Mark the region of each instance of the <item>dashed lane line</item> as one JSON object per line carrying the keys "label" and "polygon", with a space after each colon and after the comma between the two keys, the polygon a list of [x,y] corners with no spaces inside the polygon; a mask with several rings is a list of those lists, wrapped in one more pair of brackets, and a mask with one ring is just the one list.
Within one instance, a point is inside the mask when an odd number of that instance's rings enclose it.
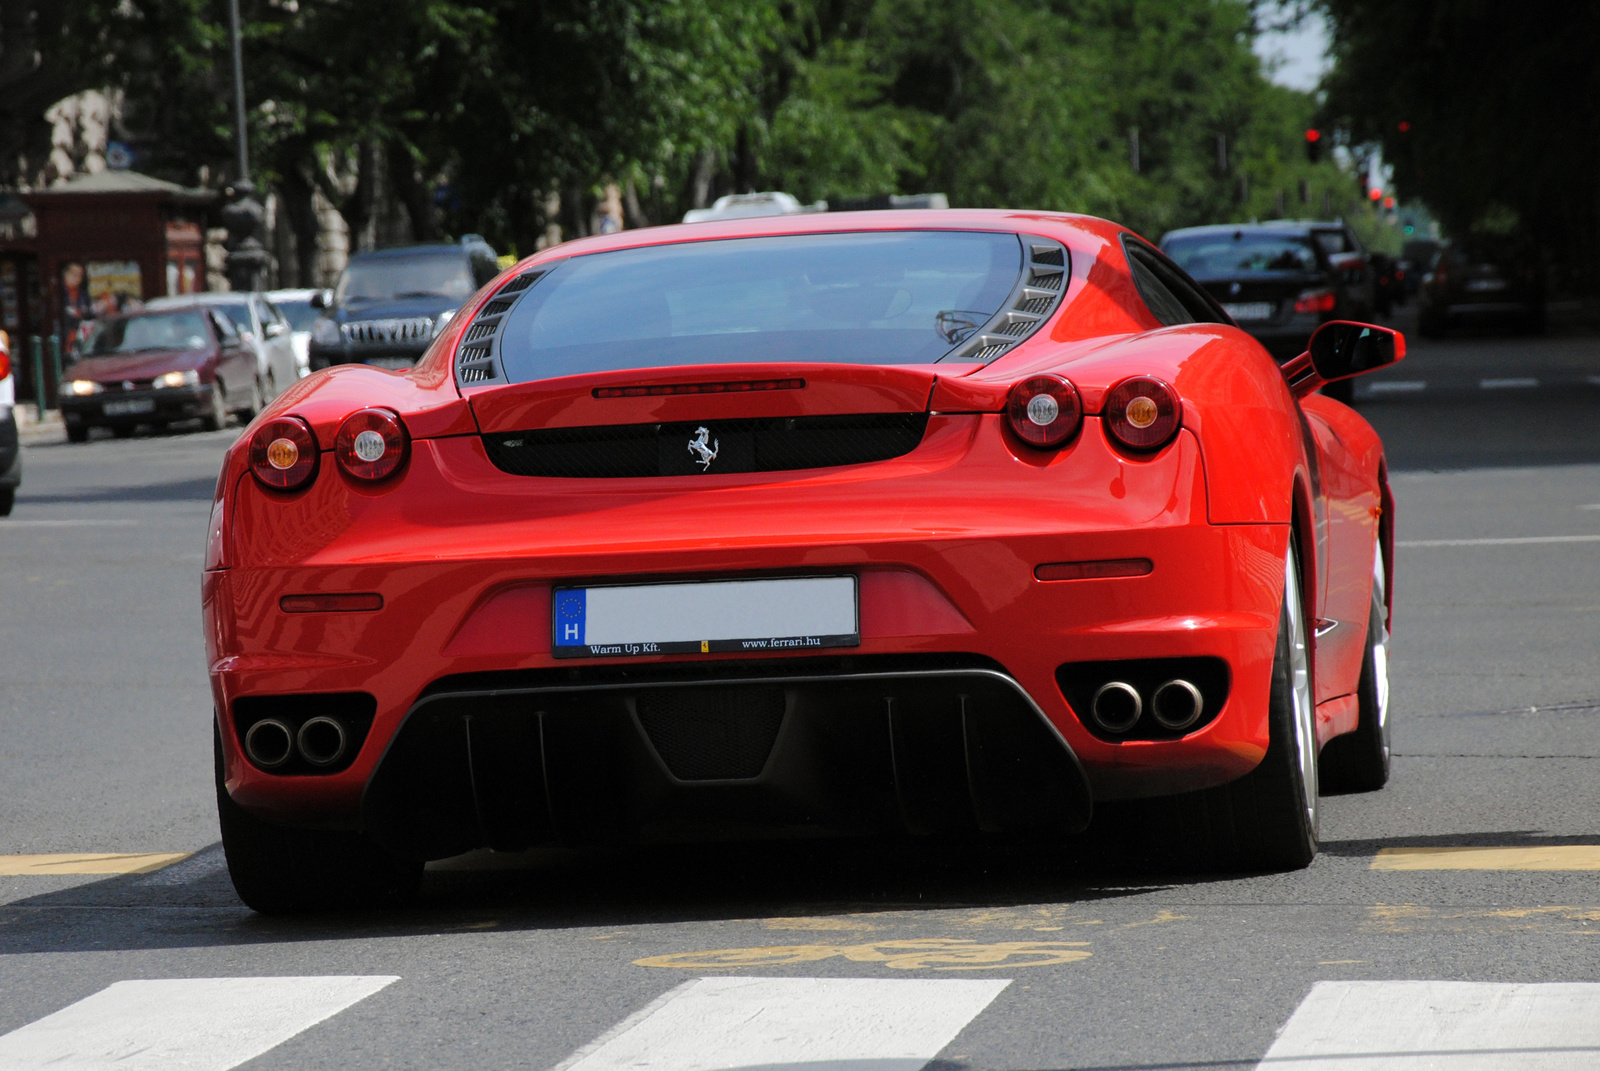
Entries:
{"label": "dashed lane line", "polygon": [[67,853],[0,856],[0,876],[91,875],[121,875],[150,873],[189,858],[192,853]]}
{"label": "dashed lane line", "polygon": [[1382,848],[1372,861],[1370,869],[1384,871],[1595,871],[1600,870],[1600,845],[1548,845],[1529,847],[1457,847]]}
{"label": "dashed lane line", "polygon": [[721,1071],[734,1068],[791,1069],[810,1071],[919,1071],[1010,984],[1009,980],[887,980],[852,978],[754,978],[710,977],[683,983],[568,1059],[556,1071]]}
{"label": "dashed lane line", "polygon": [[0,1037],[0,1067],[17,1071],[227,1071],[270,1050],[312,1026],[335,1015],[398,980],[395,976],[315,976],[311,977],[248,977],[122,981],[47,1016]]}
{"label": "dashed lane line", "polygon": [[1505,377],[1503,378],[1488,378],[1480,379],[1479,383],[1480,389],[1528,389],[1540,387],[1540,380],[1533,377]]}
{"label": "dashed lane line", "polygon": [[1368,393],[1402,393],[1424,391],[1427,386],[1427,381],[1419,380],[1382,380],[1367,384]]}
{"label": "dashed lane line", "polygon": [[139,522],[133,519],[49,519],[7,518],[0,521],[0,531],[10,528],[52,528],[75,527],[119,527],[136,526]]}
{"label": "dashed lane line", "polygon": [[1401,548],[1459,547],[1478,546],[1501,546],[1600,542],[1600,534],[1581,535],[1463,539],[1408,540],[1396,541],[1395,546]]}
{"label": "dashed lane line", "polygon": [[1547,983],[1527,984],[1438,981],[1323,981],[1315,984],[1257,1067],[1266,1071],[1513,1071],[1587,1071],[1600,1064],[1600,983]]}

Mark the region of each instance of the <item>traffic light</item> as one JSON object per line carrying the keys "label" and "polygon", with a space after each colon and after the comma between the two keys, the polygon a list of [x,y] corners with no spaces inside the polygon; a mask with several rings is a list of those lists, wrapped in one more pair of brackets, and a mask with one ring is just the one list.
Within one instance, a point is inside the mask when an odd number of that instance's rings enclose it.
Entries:
{"label": "traffic light", "polygon": [[1368,198],[1376,205],[1383,198],[1383,192],[1381,188],[1373,187],[1368,190]]}
{"label": "traffic light", "polygon": [[1312,128],[1305,131],[1305,144],[1308,161],[1314,164],[1320,162],[1322,155],[1322,132],[1318,129]]}

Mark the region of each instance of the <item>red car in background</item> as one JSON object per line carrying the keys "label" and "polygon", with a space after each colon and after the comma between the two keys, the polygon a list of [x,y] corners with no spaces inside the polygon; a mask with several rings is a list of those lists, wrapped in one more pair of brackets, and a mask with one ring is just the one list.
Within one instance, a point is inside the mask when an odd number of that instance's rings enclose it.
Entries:
{"label": "red car in background", "polygon": [[1388,778],[1386,646],[1392,515],[1380,439],[1356,412],[1314,390],[1402,357],[1403,340],[1381,327],[1330,322],[1282,368],[1162,253],[1121,227],[1081,216],[997,211],[897,212],[724,221],[634,231],[564,244],[515,265],[471,300],[412,370],[338,367],[295,383],[229,452],[214,503],[203,585],[222,837],[237,892],[258,911],[403,898],[416,889],[424,862],[482,847],[813,832],[1068,835],[1085,827],[1097,802],[1158,796],[1221,866],[1304,867],[1317,851],[1319,784],[1374,789]]}
{"label": "red car in background", "polygon": [[85,442],[94,427],[105,427],[118,437],[130,435],[140,426],[162,428],[171,423],[198,420],[203,430],[220,430],[233,412],[246,422],[263,406],[254,351],[246,344],[232,320],[217,308],[197,304],[98,319],[74,353],[74,361],[63,373],[57,399],[69,442]]}

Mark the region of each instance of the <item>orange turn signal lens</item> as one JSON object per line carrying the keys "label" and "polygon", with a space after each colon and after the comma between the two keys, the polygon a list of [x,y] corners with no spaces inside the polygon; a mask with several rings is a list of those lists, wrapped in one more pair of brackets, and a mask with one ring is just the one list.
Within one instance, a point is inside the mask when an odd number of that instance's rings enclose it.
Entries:
{"label": "orange turn signal lens", "polygon": [[318,448],[309,425],[297,416],[272,420],[258,428],[251,438],[249,447],[250,469],[262,486],[279,491],[293,491],[310,483],[316,472],[318,464]]}
{"label": "orange turn signal lens", "polygon": [[337,594],[317,594],[287,595],[280,598],[280,609],[286,613],[373,612],[383,608],[382,595],[375,593],[341,593]]}
{"label": "orange turn signal lens", "polygon": [[1176,391],[1162,380],[1146,376],[1136,376],[1117,383],[1106,393],[1102,407],[1102,416],[1107,432],[1116,443],[1129,450],[1140,451],[1153,450],[1163,446],[1175,436],[1181,424],[1182,408]]}
{"label": "orange turn signal lens", "polygon": [[1042,564],[1035,568],[1035,577],[1042,581],[1094,579],[1141,576],[1150,574],[1153,570],[1153,562],[1147,558],[1124,559]]}

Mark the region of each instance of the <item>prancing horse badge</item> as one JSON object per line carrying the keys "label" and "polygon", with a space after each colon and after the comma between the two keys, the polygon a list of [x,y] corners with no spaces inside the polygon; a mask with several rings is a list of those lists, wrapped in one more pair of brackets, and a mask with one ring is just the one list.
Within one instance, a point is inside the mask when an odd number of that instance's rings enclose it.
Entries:
{"label": "prancing horse badge", "polygon": [[695,438],[688,443],[687,448],[704,470],[708,470],[711,463],[717,458],[720,440],[712,440],[710,430],[704,426],[696,428]]}

